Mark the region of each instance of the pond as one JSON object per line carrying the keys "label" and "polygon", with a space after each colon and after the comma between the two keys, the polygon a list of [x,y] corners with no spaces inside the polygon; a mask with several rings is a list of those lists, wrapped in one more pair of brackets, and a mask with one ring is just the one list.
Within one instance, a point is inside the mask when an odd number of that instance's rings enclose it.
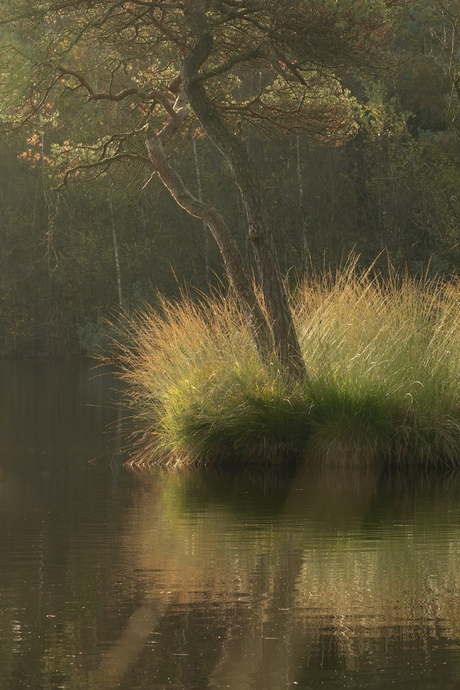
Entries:
{"label": "pond", "polygon": [[318,469],[308,468],[282,475],[279,471],[130,471],[122,465],[122,410],[115,405],[114,378],[99,375],[87,365],[39,362],[0,362],[0,689],[7,690],[64,688],[74,690],[121,688],[127,690],[230,688],[234,690],[280,690],[286,688],[433,688],[460,689],[460,477],[452,474],[410,477],[393,471]]}

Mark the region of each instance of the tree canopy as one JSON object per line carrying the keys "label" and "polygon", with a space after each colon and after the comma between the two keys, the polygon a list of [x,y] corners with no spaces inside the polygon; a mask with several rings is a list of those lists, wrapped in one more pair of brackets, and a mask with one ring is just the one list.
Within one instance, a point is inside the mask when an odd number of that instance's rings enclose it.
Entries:
{"label": "tree canopy", "polygon": [[[118,105],[112,109],[124,130],[114,135],[112,118],[99,122],[103,146],[97,153],[105,159],[121,153],[128,154],[128,143],[133,146],[147,120],[153,118],[160,122],[168,115],[168,104],[179,86],[178,79],[185,58],[193,52],[198,38],[207,35],[213,39],[200,66],[198,80],[203,83],[213,104],[234,127],[248,121],[264,130],[305,131],[320,137],[345,136],[353,129],[353,100],[345,85],[349,74],[381,67],[381,49],[391,30],[395,9],[400,3],[393,0],[300,0],[293,2],[274,0],[198,0],[179,2],[96,2],[75,0],[67,2],[32,2],[4,3],[2,24],[9,37],[3,48],[4,76],[13,59],[14,81],[8,75],[8,83],[22,98],[9,112],[12,122],[19,122],[40,112],[56,99],[67,101],[71,95],[94,104],[104,102]],[[24,76],[18,79],[19,65]]]}

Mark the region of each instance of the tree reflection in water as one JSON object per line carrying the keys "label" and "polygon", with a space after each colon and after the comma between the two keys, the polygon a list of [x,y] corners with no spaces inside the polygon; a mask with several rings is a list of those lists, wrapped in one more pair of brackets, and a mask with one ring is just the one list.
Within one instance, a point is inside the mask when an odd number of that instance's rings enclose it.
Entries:
{"label": "tree reflection in water", "polygon": [[112,648],[108,650],[96,675],[97,687],[115,687],[124,673],[136,674],[135,667],[147,669],[151,682],[168,682],[184,687],[276,688],[311,682],[315,674],[370,672],[369,663],[387,674],[389,664],[430,665],[429,657],[442,641],[456,647],[459,635],[460,550],[456,499],[457,481],[437,492],[436,481],[398,482],[390,476],[382,478],[380,469],[368,467],[354,471],[337,468],[314,469],[305,466],[295,477],[241,473],[153,472],[140,478],[140,487],[122,530],[124,577],[138,579],[146,597]]}

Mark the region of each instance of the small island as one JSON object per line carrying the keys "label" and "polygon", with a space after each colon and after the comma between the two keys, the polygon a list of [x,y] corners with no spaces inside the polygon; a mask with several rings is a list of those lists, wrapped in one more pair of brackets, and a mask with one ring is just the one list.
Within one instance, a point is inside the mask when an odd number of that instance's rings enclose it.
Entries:
{"label": "small island", "polygon": [[318,457],[321,462],[345,464],[387,462],[426,466],[460,466],[460,323],[458,278],[447,281],[401,279],[395,274],[384,280],[370,270],[360,274],[352,260],[344,270],[305,284],[292,295],[293,315],[305,364],[305,376],[293,380],[275,361],[263,361],[255,345],[249,328],[232,298],[216,297],[198,303],[187,297],[178,302],[164,301],[161,313],[152,310],[131,320],[130,338],[118,354],[123,379],[128,383],[127,398],[137,428],[132,463],[215,464],[228,461],[284,463]]}

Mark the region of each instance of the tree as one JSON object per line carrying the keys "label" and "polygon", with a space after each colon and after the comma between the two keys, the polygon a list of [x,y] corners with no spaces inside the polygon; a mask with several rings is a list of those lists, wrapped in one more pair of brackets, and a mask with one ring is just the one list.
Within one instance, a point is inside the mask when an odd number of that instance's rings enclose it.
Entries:
{"label": "tree", "polygon": [[[231,286],[252,327],[258,348],[265,355],[274,351],[283,370],[295,379],[304,377],[305,369],[275,249],[270,220],[259,179],[244,142],[244,135],[254,126],[266,133],[276,132],[305,133],[322,140],[344,140],[356,131],[355,102],[343,85],[351,72],[375,69],[376,61],[391,28],[394,13],[405,0],[141,0],[131,2],[98,0],[22,0],[11,4],[3,2],[2,23],[11,36],[3,48],[3,74],[20,63],[30,77],[6,81],[21,98],[16,108],[3,113],[13,125],[32,121],[44,108],[60,109],[71,97],[93,106],[96,139],[64,147],[54,146],[54,162],[62,167],[65,183],[70,175],[84,170],[98,174],[116,161],[152,167],[179,205],[208,226],[220,249]],[[257,267],[261,303],[236,242],[222,214],[210,204],[193,196],[165,152],[167,146],[180,150],[181,138],[190,127],[203,131],[226,160],[241,196]]]}

